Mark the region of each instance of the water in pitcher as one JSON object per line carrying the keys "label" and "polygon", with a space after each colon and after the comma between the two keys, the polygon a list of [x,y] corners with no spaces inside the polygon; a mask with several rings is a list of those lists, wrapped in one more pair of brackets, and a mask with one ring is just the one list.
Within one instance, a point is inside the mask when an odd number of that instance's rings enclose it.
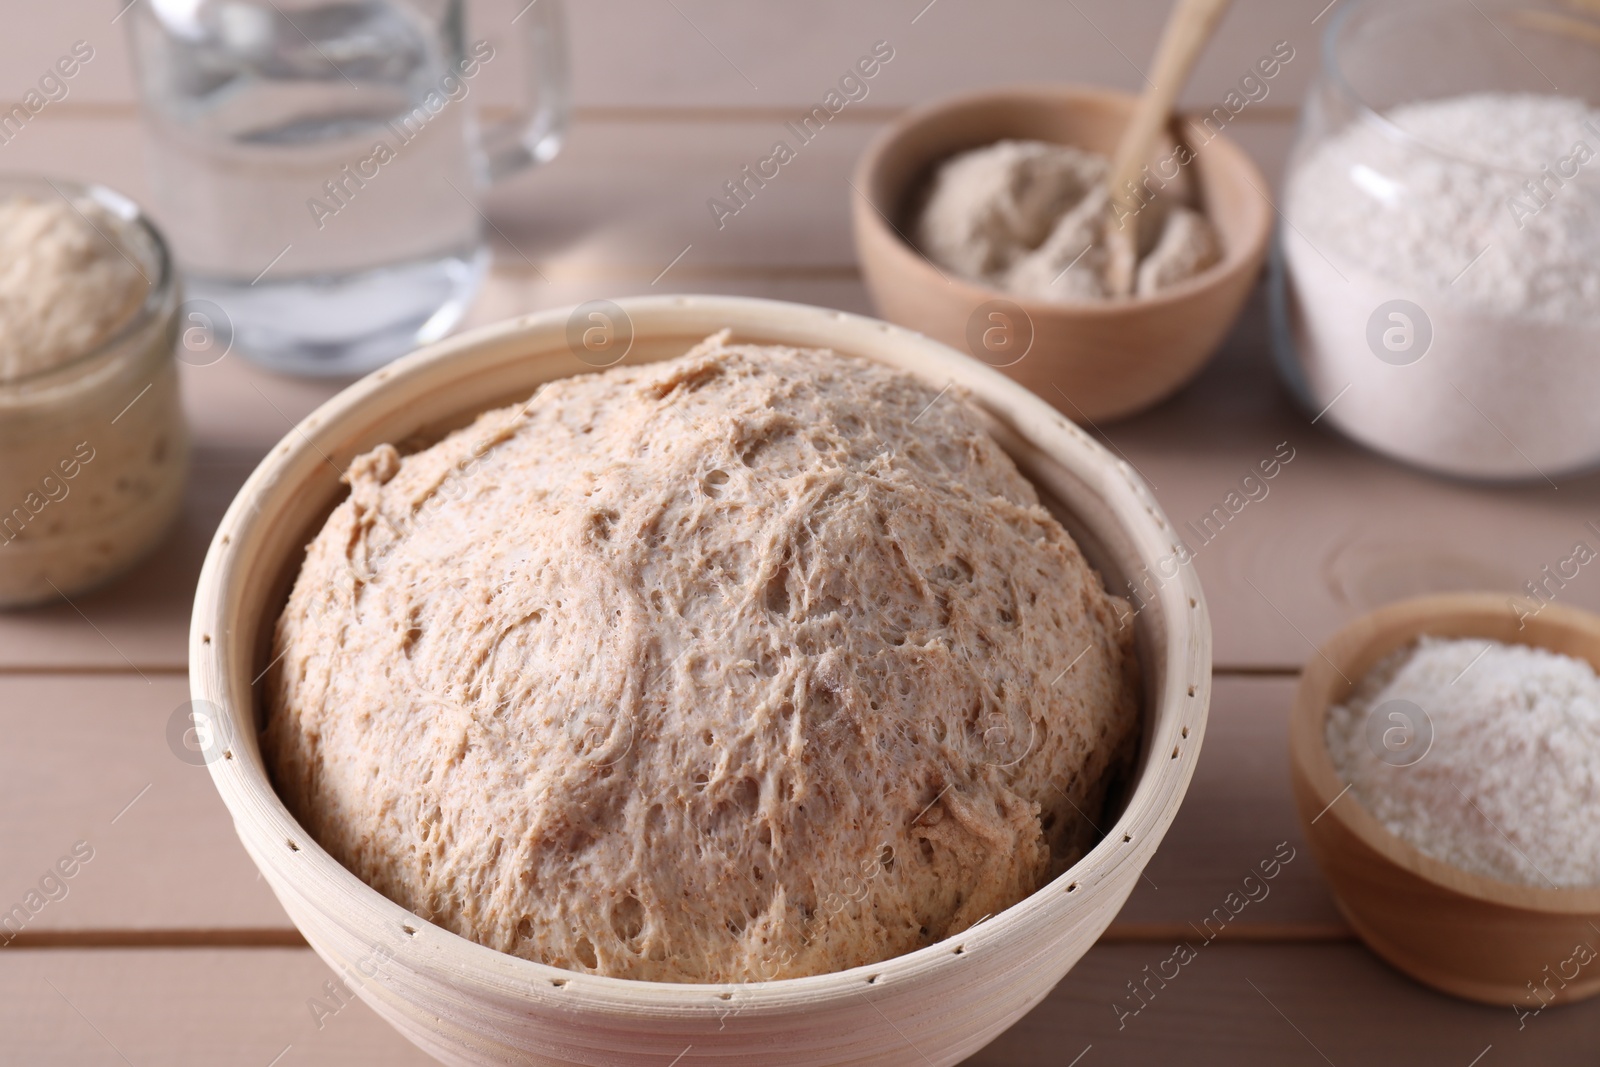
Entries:
{"label": "water in pitcher", "polygon": [[380,0],[314,4],[247,0],[157,0],[133,31],[151,137],[150,160],[159,215],[186,271],[189,297],[213,300],[228,314],[237,348],[275,368],[312,373],[360,373],[443,334],[455,323],[478,286],[487,260],[476,199],[486,181],[469,100],[473,79],[494,54],[483,42],[466,49],[412,8]]}

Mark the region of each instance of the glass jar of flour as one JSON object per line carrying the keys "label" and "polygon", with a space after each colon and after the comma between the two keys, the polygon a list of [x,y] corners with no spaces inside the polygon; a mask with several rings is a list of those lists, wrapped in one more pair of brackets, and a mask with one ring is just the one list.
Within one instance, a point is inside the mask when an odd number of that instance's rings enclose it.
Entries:
{"label": "glass jar of flour", "polygon": [[107,189],[51,179],[0,177],[0,609],[70,598],[119,575],[149,552],[172,524],[182,501],[189,449],[175,358],[179,285],[163,239],[133,203]]}
{"label": "glass jar of flour", "polygon": [[1338,9],[1325,33],[1321,76],[1308,95],[1281,202],[1283,219],[1273,265],[1274,337],[1282,374],[1314,416],[1378,452],[1438,473],[1494,481],[1553,480],[1600,464],[1600,130],[1600,21],[1559,0],[1383,0],[1352,0]]}

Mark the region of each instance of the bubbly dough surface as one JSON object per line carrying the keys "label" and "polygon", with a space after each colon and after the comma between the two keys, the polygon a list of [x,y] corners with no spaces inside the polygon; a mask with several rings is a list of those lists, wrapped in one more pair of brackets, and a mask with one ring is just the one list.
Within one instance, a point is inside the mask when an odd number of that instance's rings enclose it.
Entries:
{"label": "bubbly dough surface", "polygon": [[86,353],[109,337],[135,314],[149,287],[132,260],[111,242],[125,225],[94,200],[41,200],[17,194],[0,200],[0,382],[10,381],[62,365]]}
{"label": "bubbly dough surface", "polygon": [[431,448],[405,458],[385,444],[351,464],[350,491],[313,542],[275,634],[264,746],[282,797],[311,834],[357,876],[421,916],[497,950],[579,971],[658,981],[742,982],[816,974],[879,961],[933,943],[1019,901],[1094,842],[1107,786],[1129,761],[1139,727],[1131,621],[956,389],[941,394],[908,375],[824,350],[726,345],[719,334],[677,360],[549,382],[525,404],[488,412]]}

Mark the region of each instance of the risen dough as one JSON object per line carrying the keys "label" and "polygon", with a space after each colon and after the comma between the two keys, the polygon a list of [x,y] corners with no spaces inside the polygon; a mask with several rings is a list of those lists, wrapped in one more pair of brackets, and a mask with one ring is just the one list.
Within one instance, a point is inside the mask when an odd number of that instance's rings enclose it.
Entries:
{"label": "risen dough", "polygon": [[385,444],[350,465],[350,493],[314,541],[277,628],[264,743],[281,795],[309,832],[350,870],[392,899],[450,930],[505,952],[580,971],[659,981],[747,981],[821,973],[885,959],[947,937],[1023,898],[1093,843],[1107,785],[1127,760],[1138,728],[1131,630],[1073,542],[958,394],[831,351],[725,345],[718,336],[675,361],[559,380],[407,459]]}

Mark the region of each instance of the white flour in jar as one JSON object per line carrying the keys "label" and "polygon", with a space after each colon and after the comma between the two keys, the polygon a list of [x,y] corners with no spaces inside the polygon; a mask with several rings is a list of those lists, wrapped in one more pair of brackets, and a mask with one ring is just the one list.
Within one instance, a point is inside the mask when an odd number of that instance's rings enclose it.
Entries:
{"label": "white flour in jar", "polygon": [[[1349,703],[1330,709],[1325,733],[1331,759],[1354,797],[1390,830],[1425,853],[1467,871],[1514,883],[1547,886],[1600,886],[1600,834],[1594,830],[1600,803],[1600,680],[1587,662],[1546,650],[1479,639],[1424,639],[1383,661],[1359,683]],[[1400,740],[1417,747],[1411,755],[1396,760]],[[1415,714],[1393,700],[1419,707],[1427,719],[1414,722]]]}
{"label": "white flour in jar", "polygon": [[1292,173],[1286,188],[1283,245],[1289,273],[1293,331],[1311,401],[1345,432],[1376,449],[1449,474],[1498,478],[1536,478],[1589,465],[1600,458],[1600,420],[1592,415],[1600,396],[1600,136],[1600,114],[1579,100],[1540,94],[1483,93],[1399,106],[1381,117],[1353,123],[1313,148]]}

